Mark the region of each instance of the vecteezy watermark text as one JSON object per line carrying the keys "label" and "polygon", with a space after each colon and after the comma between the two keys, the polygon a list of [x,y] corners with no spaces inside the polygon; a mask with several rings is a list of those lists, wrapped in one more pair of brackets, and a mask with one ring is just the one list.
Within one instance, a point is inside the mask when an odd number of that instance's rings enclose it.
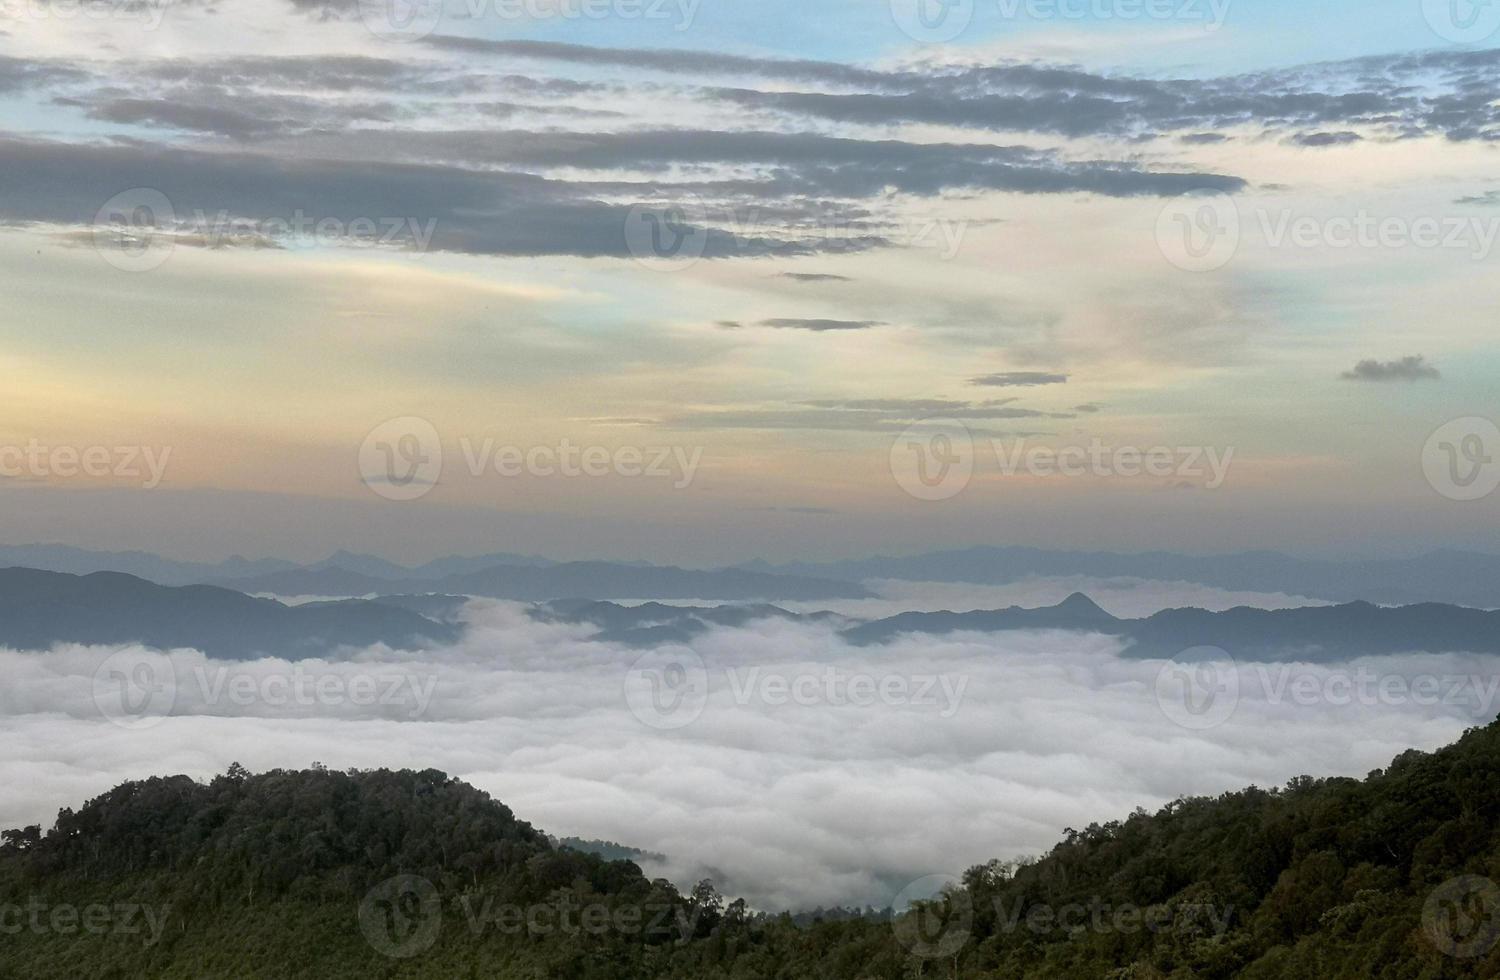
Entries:
{"label": "vecteezy watermark text", "polygon": [[93,903],[84,905],[49,903],[33,897],[24,904],[0,903],[0,936],[15,936],[24,933],[39,935],[106,937],[115,936],[139,936],[146,947],[155,946],[160,940],[171,909],[170,905],[153,906],[129,902]]}
{"label": "vecteezy watermark text", "polygon": [[[668,480],[673,489],[686,489],[694,482],[705,448],[679,445],[583,445],[564,438],[553,444],[505,444],[492,437],[461,436],[457,445],[469,476],[476,479],[491,475],[511,479],[522,477],[575,479],[617,477]],[[359,451],[358,464],[361,479],[372,492],[390,500],[414,500],[426,495],[440,482],[444,468],[444,451],[441,437],[433,423],[417,417],[402,417],[383,422],[368,434]]]}
{"label": "vecteezy watermark text", "polygon": [[172,447],[132,446],[96,446],[48,445],[33,437],[24,445],[0,445],[0,478],[47,480],[83,478],[129,480],[140,480],[143,489],[153,489],[161,485],[172,451]]}
{"label": "vecteezy watermark text", "polygon": [[1318,708],[1375,707],[1384,708],[1410,706],[1464,709],[1478,717],[1489,717],[1500,694],[1500,674],[1464,673],[1427,673],[1407,674],[1380,670],[1370,665],[1317,667],[1288,663],[1239,665],[1226,650],[1199,646],[1163,663],[1156,677],[1155,695],[1162,712],[1178,726],[1199,732],[1225,724],[1247,699],[1273,707]]}
{"label": "vecteezy watermark text", "polygon": [[[468,891],[456,900],[462,921],[472,935],[539,936],[559,935],[574,937],[617,935],[682,942],[696,936],[704,909],[684,903],[650,902],[645,904],[580,902],[564,891],[548,902],[518,903]],[[428,879],[413,875],[402,875],[383,881],[369,890],[358,907],[358,924],[372,949],[392,959],[408,959],[424,953],[436,943],[442,932],[446,904],[436,886]]]}
{"label": "vecteezy watermark text", "polygon": [[960,255],[971,221],[930,214],[900,214],[885,218],[856,220],[810,219],[788,223],[783,214],[756,207],[713,206],[693,194],[681,194],[671,201],[637,204],[627,211],[623,228],[625,248],[634,259],[653,271],[678,272],[711,255],[750,256],[768,254],[789,241],[804,245],[824,244],[836,250],[851,247],[887,246],[926,251],[947,262]]}
{"label": "vecteezy watermark text", "polygon": [[438,226],[437,218],[421,219],[409,216],[340,216],[312,214],[298,207],[286,215],[253,217],[233,214],[223,209],[211,213],[205,209],[181,210],[161,191],[151,188],[133,188],[114,195],[96,213],[92,227],[93,245],[108,264],[127,272],[151,271],[166,262],[179,244],[211,249],[236,248],[396,248],[423,253],[430,247]]}
{"label": "vecteezy watermark text", "polygon": [[446,0],[357,0],[360,18],[373,35],[386,40],[402,42],[416,41],[433,33],[447,19],[470,22],[491,19],[508,23],[559,21],[571,22],[616,20],[663,23],[678,31],[687,31],[694,22],[702,0]]}
{"label": "vecteezy watermark text", "polygon": [[732,704],[741,709],[759,705],[772,709],[801,708],[906,709],[931,712],[946,720],[959,712],[970,678],[962,675],[850,670],[835,666],[735,667],[722,669],[722,682],[716,684],[702,658],[690,650],[664,649],[647,652],[634,663],[625,678],[624,695],[631,712],[647,726],[661,730],[676,730],[696,722],[708,705],[711,687],[727,690]]}
{"label": "vecteezy watermark text", "polygon": [[1038,477],[1142,477],[1167,478],[1176,477],[1201,481],[1205,489],[1217,489],[1224,484],[1234,457],[1235,449],[1199,446],[1156,447],[1110,446],[1095,437],[1087,446],[1075,445],[1058,448],[1028,445],[1024,438],[1008,443],[1000,439],[993,442],[1001,473],[1007,476],[1022,474]]}
{"label": "vecteezy watermark text", "polygon": [[1191,272],[1209,272],[1227,267],[1253,233],[1266,249],[1280,250],[1345,252],[1349,251],[1402,250],[1448,252],[1476,262],[1488,259],[1500,238],[1500,218],[1460,214],[1382,214],[1364,208],[1350,214],[1312,214],[1292,208],[1242,208],[1230,195],[1218,193],[1185,195],[1168,202],[1159,213],[1154,236],[1162,254],[1172,265]]}
{"label": "vecteezy watermark text", "polygon": [[1206,33],[1218,31],[1227,21],[1234,0],[889,0],[892,19],[902,32],[919,43],[938,44],[951,42],[964,33],[978,15],[982,16],[992,10],[1003,21],[1130,23],[1149,22],[1200,25]]}
{"label": "vecteezy watermark text", "polygon": [[[1210,490],[1218,489],[1226,483],[1235,454],[1235,447],[1111,445],[1096,436],[1087,443],[1057,447],[1032,443],[1025,439],[992,439],[989,443],[1002,477],[1028,476],[1038,478],[1144,478],[1175,481]],[[964,422],[948,419],[930,419],[913,425],[894,440],[890,453],[890,470],[897,484],[908,494],[920,500],[933,501],[952,499],[967,488],[979,466],[977,442]]]}
{"label": "vecteezy watermark text", "polygon": [[154,31],[160,27],[168,9],[185,0],[0,0],[0,21],[27,23],[55,22],[65,24],[83,21],[94,23],[113,21],[140,25],[145,31]]}
{"label": "vecteezy watermark text", "polygon": [[436,673],[374,668],[362,665],[295,662],[283,666],[260,661],[254,664],[180,663],[170,655],[142,648],[125,648],[103,658],[93,675],[93,700],[101,716],[121,727],[137,731],[158,725],[179,708],[193,712],[295,714],[301,709],[349,707],[380,710],[382,715],[401,720],[414,720],[427,715],[438,681]]}

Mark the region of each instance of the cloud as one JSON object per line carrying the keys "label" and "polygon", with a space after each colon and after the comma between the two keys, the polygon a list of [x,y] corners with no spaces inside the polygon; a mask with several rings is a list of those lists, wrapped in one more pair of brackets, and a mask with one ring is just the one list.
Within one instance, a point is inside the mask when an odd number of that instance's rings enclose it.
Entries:
{"label": "cloud", "polygon": [[977,386],[998,387],[1028,387],[1064,384],[1069,380],[1069,375],[1043,372],[1008,372],[972,378],[969,383]]}
{"label": "cloud", "polygon": [[721,52],[597,47],[566,43],[515,40],[502,41],[442,35],[424,38],[422,44],[447,52],[490,55],[500,59],[528,59],[563,62],[578,65],[660,71],[676,74],[716,75],[737,74],[784,80],[824,82],[851,85],[887,85],[894,78],[890,73],[831,62],[800,59],[785,59],[739,56]]}
{"label": "cloud", "polygon": [[0,93],[11,94],[34,88],[46,87],[66,82],[82,81],[88,77],[87,72],[54,62],[33,60],[0,55]]}
{"label": "cloud", "polygon": [[[14,222],[89,226],[108,195],[81,192],[83,188],[152,188],[167,196],[179,221],[207,225],[219,218],[254,221],[289,220],[299,212],[316,220],[336,219],[347,226],[358,220],[432,228],[431,248],[442,251],[496,255],[632,256],[626,231],[632,207],[598,200],[585,188],[520,172],[488,172],[440,165],[412,166],[366,160],[288,159],[247,152],[205,152],[150,145],[80,145],[0,137],[0,162],[8,178],[0,189],[0,218]],[[701,228],[701,255],[707,259],[743,255],[800,255],[867,247],[862,243],[833,239],[794,241],[776,237],[774,232],[745,235],[717,228]],[[211,240],[199,226],[179,243]]]}
{"label": "cloud", "polygon": [[800,273],[784,272],[779,274],[779,277],[805,283],[836,282],[850,282],[854,281],[851,277],[833,274]]}
{"label": "cloud", "polygon": [[1074,411],[1083,414],[1095,414],[1101,412],[1105,406],[1097,403],[1087,403],[1073,407]]}
{"label": "cloud", "polygon": [[1289,138],[1289,142],[1295,145],[1313,148],[1346,145],[1363,141],[1363,137],[1356,133],[1348,131],[1336,132],[1299,133]]}
{"label": "cloud", "polygon": [[944,399],[859,399],[857,400],[813,400],[803,403],[809,406],[819,408],[843,409],[859,411],[881,411],[903,413],[910,413],[916,415],[935,415],[947,411],[961,410],[970,407],[970,403]]}
{"label": "cloud", "polygon": [[778,329],[790,329],[816,332],[858,330],[864,330],[886,325],[883,321],[863,320],[856,321],[822,318],[773,318],[760,321],[758,325]]}
{"label": "cloud", "polygon": [[1378,382],[1436,380],[1442,377],[1438,369],[1427,363],[1423,356],[1413,355],[1396,360],[1383,362],[1372,359],[1362,360],[1351,370],[1340,376],[1345,380]]}
{"label": "cloud", "polygon": [[[67,647],[48,653],[0,652],[0,736],[5,738],[0,827],[42,822],[125,779],[180,772],[206,779],[238,761],[257,771],[278,767],[435,767],[472,782],[550,833],[616,840],[667,856],[645,869],[685,885],[711,875],[723,890],[765,909],[886,903],[908,882],[988,860],[1037,854],[1055,843],[1064,828],[1121,818],[1137,806],[1156,808],[1184,794],[1215,794],[1249,784],[1278,785],[1299,774],[1359,776],[1409,748],[1433,749],[1486,719],[1471,698],[1432,705],[1303,703],[1270,697],[1279,674],[1242,670],[1238,708],[1223,725],[1196,733],[1171,721],[1154,694],[1163,663],[1122,658],[1112,641],[1078,634],[908,636],[881,648],[849,648],[830,626],[767,620],[704,632],[689,643],[644,651],[593,640],[588,628],[534,622],[511,603],[473,603],[470,634],[460,645],[413,655],[377,649],[304,665],[299,698],[294,664],[283,660],[214,663],[189,650],[171,654],[177,697],[172,713],[153,727],[127,731],[104,719],[93,699],[95,672],[111,649]],[[628,683],[644,652],[647,666],[684,661],[707,682],[674,729],[653,727],[649,706],[630,701]],[[1472,658],[1421,654],[1298,670],[1321,684],[1361,666],[1378,675],[1490,676],[1494,664]],[[904,687],[906,697],[865,702],[847,697],[853,677]],[[315,693],[352,693],[373,681],[375,700]],[[796,699],[775,695],[785,681],[804,693]]]}
{"label": "cloud", "polygon": [[[891,433],[902,431],[918,421],[935,418],[983,421],[1054,419],[1071,419],[1071,414],[1047,412],[1014,406],[1012,398],[978,403],[943,399],[857,399],[853,400],[814,400],[801,402],[790,408],[726,408],[682,414],[665,420],[667,427],[699,430],[728,429],[805,430]],[[975,430],[974,435],[1000,436],[1007,434]]]}

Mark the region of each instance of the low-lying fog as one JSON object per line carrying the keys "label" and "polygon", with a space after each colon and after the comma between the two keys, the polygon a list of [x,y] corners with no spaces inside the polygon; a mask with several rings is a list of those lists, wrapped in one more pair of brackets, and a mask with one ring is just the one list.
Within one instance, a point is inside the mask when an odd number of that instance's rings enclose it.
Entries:
{"label": "low-lying fog", "polygon": [[[47,652],[0,651],[0,736],[8,747],[0,764],[0,827],[42,822],[125,779],[180,772],[207,779],[237,760],[254,770],[310,766],[437,768],[476,784],[551,834],[614,840],[669,856],[666,864],[645,869],[685,885],[705,876],[761,909],[886,904],[911,881],[989,860],[1040,853],[1069,828],[1126,817],[1137,806],[1153,809],[1180,795],[1279,785],[1299,774],[1363,776],[1409,747],[1435,749],[1494,716],[1500,664],[1495,658],[1442,654],[1373,658],[1339,666],[1255,665],[1191,667],[1122,658],[1115,640],[1082,634],[1032,633],[907,637],[882,647],[848,647],[826,626],[770,621],[705,633],[690,645],[645,650],[592,641],[589,627],[533,623],[520,604],[476,600],[464,643],[419,654],[367,649],[337,662],[211,661],[196,652],[66,647]],[[1172,594],[1135,585],[1105,586],[1092,594],[1117,615],[1141,615],[1170,604],[1224,608],[1247,598],[1190,586]],[[1006,588],[944,587],[937,604],[962,607],[1048,603],[1065,596],[1027,582]],[[921,608],[918,583],[878,602]]]}

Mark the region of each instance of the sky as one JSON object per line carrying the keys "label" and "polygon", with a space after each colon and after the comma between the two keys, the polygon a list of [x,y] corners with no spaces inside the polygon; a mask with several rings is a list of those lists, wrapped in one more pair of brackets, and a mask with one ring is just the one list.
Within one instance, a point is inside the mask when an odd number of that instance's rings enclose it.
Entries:
{"label": "sky", "polygon": [[1431,1],[1302,4],[1240,0],[850,0],[812,4],[715,0],[101,0],[0,0],[0,500],[0,537],[215,560],[233,553],[312,560],[342,547],[408,560],[495,550],[700,564],[914,552],[975,543],[1196,552],[1261,547],[1336,556],[1500,547],[1494,337],[1500,209],[1494,154],[1500,81],[1500,7]]}

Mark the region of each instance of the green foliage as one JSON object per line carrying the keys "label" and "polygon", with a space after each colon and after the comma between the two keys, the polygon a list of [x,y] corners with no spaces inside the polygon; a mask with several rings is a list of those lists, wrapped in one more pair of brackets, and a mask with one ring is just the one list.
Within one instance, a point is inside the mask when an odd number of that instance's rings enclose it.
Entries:
{"label": "green foliage", "polygon": [[[1179,800],[1161,810],[1075,831],[1040,860],[982,865],[916,915],[848,912],[763,916],[724,900],[706,881],[685,895],[630,863],[558,847],[485,794],[437,772],[247,772],[237,766],[205,786],[181,776],[124,784],[74,812],[64,809],[53,829],[9,831],[0,840],[0,943],[0,980],[62,977],[575,978],[579,980],[747,980],[751,978],[886,980],[918,976],[969,978],[1382,978],[1412,980],[1500,976],[1500,942],[1447,950],[1429,898],[1460,876],[1500,880],[1500,731],[1497,723],[1431,755],[1409,751],[1365,780],[1297,778],[1283,788]],[[47,917],[58,908],[110,910],[110,928],[66,931]],[[119,909],[151,910],[158,927],[122,928]],[[419,894],[381,892],[396,876],[413,876],[431,888]],[[1500,908],[1468,896],[1470,914],[1500,918]]]}

